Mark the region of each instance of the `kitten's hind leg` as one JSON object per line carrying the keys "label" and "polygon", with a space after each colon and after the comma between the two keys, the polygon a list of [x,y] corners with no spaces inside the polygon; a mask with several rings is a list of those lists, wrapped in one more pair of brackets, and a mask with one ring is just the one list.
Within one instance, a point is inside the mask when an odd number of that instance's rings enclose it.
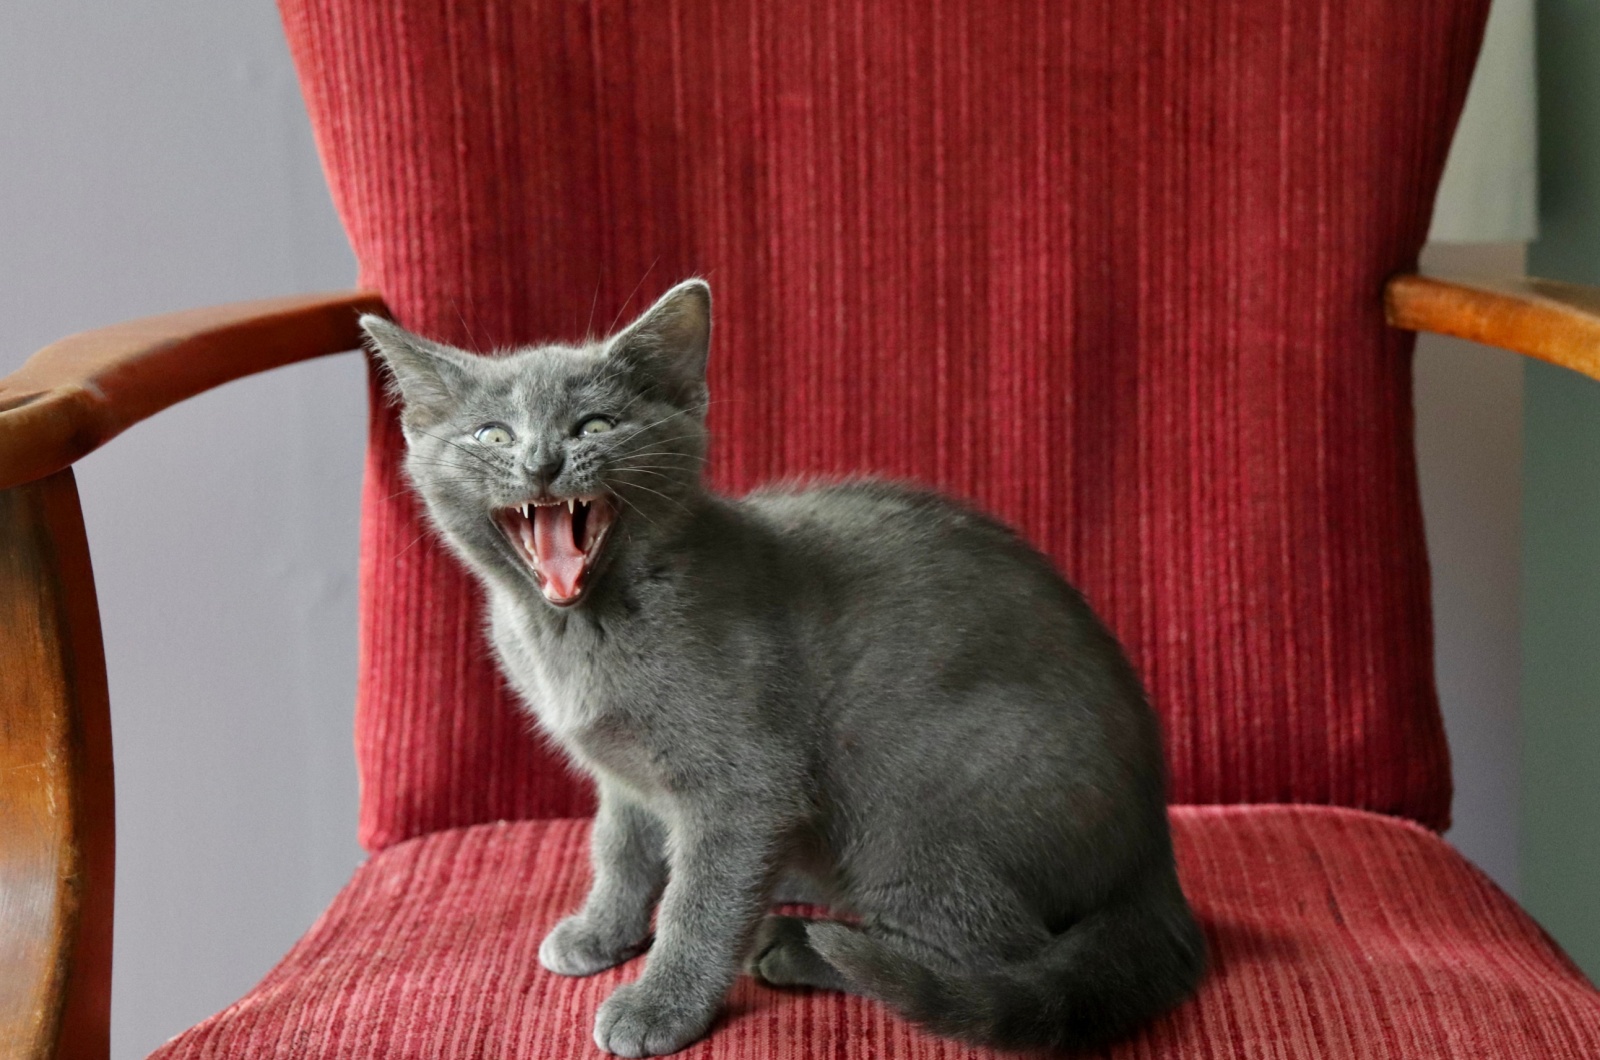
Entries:
{"label": "kitten's hind leg", "polygon": [[770,986],[785,987],[797,986],[850,992],[850,986],[839,972],[819,956],[808,941],[807,926],[811,921],[801,917],[769,915],[763,920],[758,929],[746,969],[751,976]]}

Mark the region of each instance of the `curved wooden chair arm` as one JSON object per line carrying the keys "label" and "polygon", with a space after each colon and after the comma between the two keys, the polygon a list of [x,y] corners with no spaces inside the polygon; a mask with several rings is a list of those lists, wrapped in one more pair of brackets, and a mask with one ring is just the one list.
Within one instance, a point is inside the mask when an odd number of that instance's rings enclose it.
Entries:
{"label": "curved wooden chair arm", "polygon": [[379,295],[354,291],[258,301],[156,316],[75,335],[48,346],[0,383],[0,1056],[38,1060],[104,1060],[109,1051],[111,945],[114,862],[113,762],[104,657],[87,540],[70,464],[138,421],[199,392],[252,373],[360,346],[359,313],[387,312]]}
{"label": "curved wooden chair arm", "polygon": [[143,318],[70,336],[43,348],[0,384],[0,489],[39,479],[69,466],[131,425],[200,392],[240,377],[302,360],[356,348],[362,343],[356,319],[363,312],[387,313],[380,296],[371,291],[350,291],[244,302]]}
{"label": "curved wooden chair arm", "polygon": [[71,469],[0,493],[0,968],[0,1055],[38,1060],[104,1060],[109,1048],[112,903],[114,876],[114,822],[111,736],[103,652],[87,544]]}
{"label": "curved wooden chair arm", "polygon": [[1503,348],[1566,367],[1600,381],[1600,288],[1533,278],[1489,280],[1403,275],[1389,281],[1384,297],[1388,323],[1401,328],[1445,334]]}

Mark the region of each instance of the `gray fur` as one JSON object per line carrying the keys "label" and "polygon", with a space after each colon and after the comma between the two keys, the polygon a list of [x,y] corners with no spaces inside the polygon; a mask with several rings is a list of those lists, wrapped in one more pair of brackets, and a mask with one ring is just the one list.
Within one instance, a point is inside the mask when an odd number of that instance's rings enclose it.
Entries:
{"label": "gray fur", "polygon": [[[629,1057],[675,1052],[706,1033],[741,966],[772,985],[845,989],[881,999],[943,1034],[1006,1046],[1087,1047],[1120,1035],[1189,994],[1204,966],[1202,939],[1177,883],[1165,813],[1158,728],[1135,674],[1113,637],[1047,561],[1000,524],[923,491],[868,480],[724,499],[701,485],[710,289],[694,280],[672,290],[624,333],[606,342],[531,347],[491,360],[438,346],[371,316],[362,321],[403,397],[409,471],[438,530],[487,587],[493,641],[508,675],[548,734],[600,787],[592,845],[594,885],[581,910],[556,925],[539,950],[542,963],[557,974],[589,975],[650,948],[646,970],[601,1005],[593,1035],[602,1050]],[[607,491],[620,513],[580,601],[553,606],[489,515],[545,488],[558,499]],[[815,899],[860,918],[856,925],[766,917],[777,898]],[[517,443],[497,448],[476,443],[473,431],[489,420],[509,426]],[[618,425],[596,438],[574,437],[575,424],[603,412]]]}

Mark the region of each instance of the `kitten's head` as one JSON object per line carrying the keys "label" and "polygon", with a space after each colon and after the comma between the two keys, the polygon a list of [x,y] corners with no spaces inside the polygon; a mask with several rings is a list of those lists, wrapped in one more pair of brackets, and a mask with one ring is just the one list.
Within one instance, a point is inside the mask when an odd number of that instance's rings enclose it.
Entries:
{"label": "kitten's head", "polygon": [[412,335],[386,319],[367,314],[360,320],[374,351],[391,370],[394,390],[402,402],[401,422],[407,443],[406,468],[436,524],[455,547],[485,574],[530,581],[552,606],[567,607],[579,603],[625,543],[666,531],[686,510],[685,499],[697,489],[705,450],[706,365],[710,328],[710,290],[703,281],[693,280],[677,285],[623,331],[603,342],[527,347],[499,357],[483,357]]}

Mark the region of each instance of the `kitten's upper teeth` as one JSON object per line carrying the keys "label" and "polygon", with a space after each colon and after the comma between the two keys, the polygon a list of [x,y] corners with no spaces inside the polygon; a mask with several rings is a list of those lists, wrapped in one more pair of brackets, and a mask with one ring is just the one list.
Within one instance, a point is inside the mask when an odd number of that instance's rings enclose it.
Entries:
{"label": "kitten's upper teeth", "polygon": [[564,504],[568,509],[569,514],[575,515],[577,505],[581,504],[588,505],[590,501],[577,498],[570,498],[566,500],[529,501],[516,509],[527,519],[532,520],[536,509],[543,507],[557,507]]}

